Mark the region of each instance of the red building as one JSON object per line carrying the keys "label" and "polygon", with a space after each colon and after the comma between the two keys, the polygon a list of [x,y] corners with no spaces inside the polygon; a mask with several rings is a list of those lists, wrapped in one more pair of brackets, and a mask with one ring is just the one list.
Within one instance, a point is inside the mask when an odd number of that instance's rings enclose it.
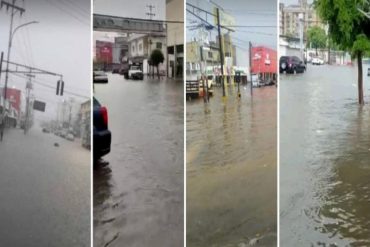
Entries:
{"label": "red building", "polygon": [[106,64],[111,64],[113,61],[113,43],[109,42],[101,41],[96,41],[96,59],[98,62],[102,62]]}
{"label": "red building", "polygon": [[252,61],[251,70],[252,74],[259,74],[262,80],[276,79],[277,69],[277,54],[276,50],[271,49],[271,48],[260,46],[256,47],[252,47]]}
{"label": "red building", "polygon": [[[20,112],[21,102],[21,90],[12,88],[7,88],[7,99],[15,110],[19,113]],[[0,91],[2,92],[3,91],[3,87]]]}

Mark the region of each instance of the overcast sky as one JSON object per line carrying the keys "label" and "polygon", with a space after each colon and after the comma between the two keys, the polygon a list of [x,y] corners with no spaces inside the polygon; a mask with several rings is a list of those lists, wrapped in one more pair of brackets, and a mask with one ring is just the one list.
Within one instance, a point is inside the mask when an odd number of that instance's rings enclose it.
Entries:
{"label": "overcast sky", "polygon": [[[21,16],[18,13],[14,18],[14,28],[23,23],[34,21],[40,22],[19,29],[14,36],[10,60],[22,64],[29,65],[56,73],[63,74],[65,83],[65,90],[90,97],[91,93],[91,31],[90,0],[59,1],[55,0],[16,0],[16,5],[26,8],[26,12]],[[41,119],[46,119],[55,118],[56,114],[56,102],[70,97],[74,97],[76,101],[86,101],[86,99],[70,95],[66,92],[63,98],[55,95],[55,88],[58,77],[37,75],[35,81],[33,93],[37,99],[47,102],[46,113],[37,113],[36,118]],[[0,11],[0,51],[4,51],[4,55],[6,58],[9,34],[10,18],[10,12],[3,8]],[[18,76],[10,75],[9,87],[15,87],[24,91],[26,79]],[[2,75],[0,86],[4,85],[5,75]],[[52,88],[40,85],[40,83],[48,85]]]}
{"label": "overcast sky", "polygon": [[[136,1],[135,4],[132,4],[132,0],[94,0],[94,4],[93,9],[94,13],[99,14],[115,16],[133,18],[147,19],[150,17],[145,14],[149,12],[148,5],[154,5],[152,12],[156,15],[151,18],[154,20],[166,20],[166,10],[165,8],[166,0],[144,0]],[[120,36],[120,34],[112,32],[94,32],[93,39],[93,43],[95,47],[96,40],[114,42],[114,37]],[[95,50],[94,53],[95,56]]]}
{"label": "overcast sky", "polygon": [[[235,25],[250,26],[274,26],[272,27],[259,27],[237,28],[235,32],[232,35],[232,42],[237,45],[237,61],[239,66],[248,66],[248,42],[251,41],[254,46],[259,45],[263,45],[277,50],[277,0],[231,0],[227,1],[219,0],[215,0],[211,1],[207,0],[188,0],[188,2],[212,13],[215,5],[210,2],[213,2],[223,8],[225,12],[235,17]],[[187,28],[187,41],[189,41],[193,38],[198,36],[198,30],[192,31]],[[187,16],[186,25],[192,25],[191,22],[197,19],[187,12]],[[213,30],[211,40],[215,40],[217,32]],[[210,23],[214,24],[213,20],[210,18]]]}
{"label": "overcast sky", "polygon": [[155,20],[165,20],[165,6],[166,0],[141,0],[137,1],[127,0],[94,0],[93,5],[94,3],[94,13],[101,14],[116,16],[132,18],[138,18],[145,19],[149,17],[145,14],[149,11],[148,5],[153,5],[154,7],[152,11],[155,15],[152,19]]}

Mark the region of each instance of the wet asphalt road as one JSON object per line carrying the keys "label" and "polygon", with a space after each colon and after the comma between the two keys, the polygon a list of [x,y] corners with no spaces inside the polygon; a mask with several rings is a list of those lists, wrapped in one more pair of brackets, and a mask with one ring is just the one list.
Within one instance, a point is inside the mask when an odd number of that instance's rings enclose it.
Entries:
{"label": "wet asphalt road", "polygon": [[126,80],[120,74],[109,74],[109,84],[96,85],[94,94],[101,104],[107,106],[109,118],[109,127],[112,132],[112,140],[111,153],[103,158],[110,164],[104,166],[100,165],[94,171],[94,246],[135,246],[139,247],[146,246],[156,247],[171,246],[183,246],[184,224],[184,191],[184,146],[183,142],[184,130],[183,82],[170,80],[163,78],[160,82],[156,79],[146,79],[142,81]]}
{"label": "wet asphalt road", "polygon": [[285,246],[370,246],[370,100],[370,78],[366,74],[368,65],[364,69],[365,101],[366,105],[362,107],[357,104],[357,67],[325,66],[309,66],[306,74],[290,75],[281,75],[280,80],[280,208],[280,242]]}
{"label": "wet asphalt road", "polygon": [[220,247],[248,246],[252,245],[263,246],[276,246],[277,214],[276,215],[277,196],[277,90],[275,86],[262,88],[254,89],[253,99],[250,98],[250,87],[242,87],[242,98],[238,101],[236,89],[229,89],[227,100],[223,101],[221,88],[215,88],[214,96],[210,98],[210,103],[205,105],[202,99],[187,101],[187,128],[186,132],[187,138],[187,247],[201,247],[205,246]]}
{"label": "wet asphalt road", "polygon": [[[11,129],[4,134],[4,142],[0,143],[0,246],[64,246],[90,246],[90,204],[90,152],[82,147],[78,141],[70,142],[52,134],[43,134],[39,128],[33,127],[25,137],[21,129]],[[59,143],[60,147],[54,147],[55,142]]]}

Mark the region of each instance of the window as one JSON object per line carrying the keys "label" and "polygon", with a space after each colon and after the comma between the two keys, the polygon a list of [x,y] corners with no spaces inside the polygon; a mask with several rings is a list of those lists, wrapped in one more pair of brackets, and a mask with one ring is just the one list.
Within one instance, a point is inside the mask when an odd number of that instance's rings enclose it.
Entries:
{"label": "window", "polygon": [[143,44],[141,42],[138,47],[138,52],[141,52],[143,49]]}
{"label": "window", "polygon": [[161,42],[157,42],[156,45],[157,50],[158,49],[162,49],[162,43]]}
{"label": "window", "polygon": [[176,53],[183,53],[183,45],[176,45]]}

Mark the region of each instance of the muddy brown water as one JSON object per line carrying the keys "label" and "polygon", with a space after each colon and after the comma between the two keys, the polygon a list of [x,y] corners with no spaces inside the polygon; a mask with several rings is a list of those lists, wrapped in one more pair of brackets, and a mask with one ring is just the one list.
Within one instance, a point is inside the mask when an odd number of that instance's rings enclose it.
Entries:
{"label": "muddy brown water", "polygon": [[370,104],[370,79],[364,73],[365,95],[366,105],[362,107],[357,104],[357,67],[325,66],[309,66],[305,74],[281,76],[280,91],[280,211],[280,245],[285,246],[370,246]]}
{"label": "muddy brown water", "polygon": [[187,246],[248,246],[258,243],[259,246],[276,246],[276,187],[277,139],[276,135],[277,119],[276,111],[277,99],[276,94],[277,90],[275,86],[254,89],[253,100],[250,96],[250,88],[242,87],[242,98],[238,100],[236,89],[228,89],[228,99],[222,100],[222,92],[221,88],[215,88],[215,95],[210,99],[210,103],[205,105],[202,99],[188,101],[186,110],[187,118],[187,204]]}
{"label": "muddy brown water", "polygon": [[184,120],[183,82],[164,78],[160,80],[146,77],[142,80],[125,80],[122,75],[108,73],[109,83],[105,84],[95,85],[95,96],[102,104],[108,108],[109,122],[109,127],[112,132],[112,139],[111,152],[103,158],[108,163],[94,169],[94,246],[128,246],[132,247],[153,246],[183,246],[184,236]]}

